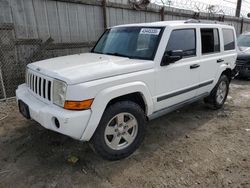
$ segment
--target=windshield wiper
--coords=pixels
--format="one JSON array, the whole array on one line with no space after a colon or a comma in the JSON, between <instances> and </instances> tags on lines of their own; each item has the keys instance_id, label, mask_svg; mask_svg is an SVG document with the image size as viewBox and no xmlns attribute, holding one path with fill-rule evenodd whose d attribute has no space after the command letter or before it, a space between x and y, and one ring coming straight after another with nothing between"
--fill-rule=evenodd
<instances>
[{"instance_id":1,"label":"windshield wiper","mask_svg":"<svg viewBox=\"0 0 250 188\"><path fill-rule=\"evenodd\" d=\"M106 53L104 54L111 55L117 56L131 58L129 56L115 52L116 53Z\"/></svg>"}]
</instances>

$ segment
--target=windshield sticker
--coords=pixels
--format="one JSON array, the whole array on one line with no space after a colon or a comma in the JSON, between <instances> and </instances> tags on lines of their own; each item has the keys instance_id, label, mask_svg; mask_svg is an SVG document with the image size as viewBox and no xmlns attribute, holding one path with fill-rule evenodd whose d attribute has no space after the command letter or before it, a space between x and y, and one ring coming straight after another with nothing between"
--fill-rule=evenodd
<instances>
[{"instance_id":1,"label":"windshield sticker","mask_svg":"<svg viewBox=\"0 0 250 188\"><path fill-rule=\"evenodd\" d=\"M161 29L149 28L142 28L140 32L140 34L146 34L155 35L159 35Z\"/></svg>"}]
</instances>

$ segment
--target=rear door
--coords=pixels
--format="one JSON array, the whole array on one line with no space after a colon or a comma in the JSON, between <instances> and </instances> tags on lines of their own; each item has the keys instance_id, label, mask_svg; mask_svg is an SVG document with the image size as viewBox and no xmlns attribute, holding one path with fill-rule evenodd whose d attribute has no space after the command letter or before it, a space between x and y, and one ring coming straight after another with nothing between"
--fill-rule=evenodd
<instances>
[{"instance_id":1,"label":"rear door","mask_svg":"<svg viewBox=\"0 0 250 188\"><path fill-rule=\"evenodd\" d=\"M205 93L210 92L216 77L218 69L220 65L223 61L223 59L221 56L222 48L221 44L222 40L220 36L220 29L215 27L201 27L199 31L200 40L201 44L200 59L200 72L201 70L200 79L200 87L198 92L198 96Z\"/></svg>"},{"instance_id":2,"label":"rear door","mask_svg":"<svg viewBox=\"0 0 250 188\"><path fill-rule=\"evenodd\" d=\"M235 30L232 28L222 28L223 49L222 58L224 61L225 62L220 62L228 65L230 65L232 69L233 68L235 67L236 57L237 59L236 45L236 41L235 43L236 37Z\"/></svg>"}]
</instances>

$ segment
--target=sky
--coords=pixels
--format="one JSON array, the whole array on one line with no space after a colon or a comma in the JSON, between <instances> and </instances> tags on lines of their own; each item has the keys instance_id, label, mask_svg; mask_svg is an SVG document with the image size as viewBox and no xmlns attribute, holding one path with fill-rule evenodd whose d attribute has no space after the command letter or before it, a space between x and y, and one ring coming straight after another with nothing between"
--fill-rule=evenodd
<instances>
[{"instance_id":1,"label":"sky","mask_svg":"<svg viewBox=\"0 0 250 188\"><path fill-rule=\"evenodd\" d=\"M185 8L194 10L195 9L206 10L207 5L216 5L216 9L215 7L216 12L220 11L219 12L227 14L234 16L237 2L237 0L170 0L174 6L180 8ZM249 14L250 12L250 0L242 0L241 16L246 17L248 12ZM163 0L164 2L168 2L169 0ZM159 1L161 0L156 0Z\"/></svg>"}]
</instances>

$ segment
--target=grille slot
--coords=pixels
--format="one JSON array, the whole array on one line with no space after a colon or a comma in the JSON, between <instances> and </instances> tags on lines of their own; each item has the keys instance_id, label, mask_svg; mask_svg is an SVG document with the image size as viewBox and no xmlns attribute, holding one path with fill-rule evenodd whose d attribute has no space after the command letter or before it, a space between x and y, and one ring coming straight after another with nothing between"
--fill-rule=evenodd
<instances>
[{"instance_id":1,"label":"grille slot","mask_svg":"<svg viewBox=\"0 0 250 188\"><path fill-rule=\"evenodd\" d=\"M28 70L26 74L26 83L29 89L34 93L40 97L46 100L51 101L52 93L52 81L35 73L30 70Z\"/></svg>"},{"instance_id":2,"label":"grille slot","mask_svg":"<svg viewBox=\"0 0 250 188\"><path fill-rule=\"evenodd\" d=\"M50 102L51 98L51 81L48 81L48 99Z\"/></svg>"},{"instance_id":3,"label":"grille slot","mask_svg":"<svg viewBox=\"0 0 250 188\"><path fill-rule=\"evenodd\" d=\"M43 79L43 96L41 97L45 98L46 97L46 93L45 95L46 91L46 81L47 80Z\"/></svg>"},{"instance_id":4,"label":"grille slot","mask_svg":"<svg viewBox=\"0 0 250 188\"><path fill-rule=\"evenodd\" d=\"M41 82L42 78L40 77L39 76L39 81L38 88L39 86L38 91L38 92L41 97L41 87L42 83Z\"/></svg>"}]
</instances>

